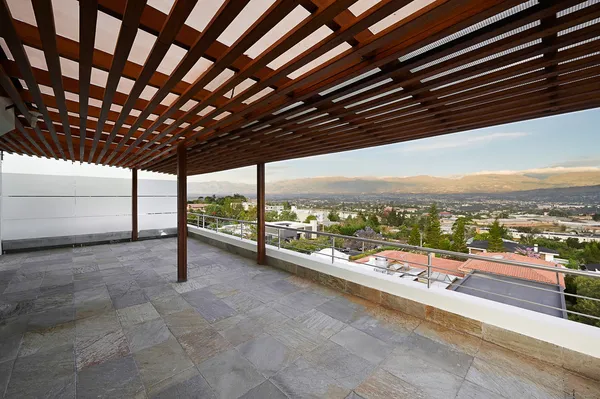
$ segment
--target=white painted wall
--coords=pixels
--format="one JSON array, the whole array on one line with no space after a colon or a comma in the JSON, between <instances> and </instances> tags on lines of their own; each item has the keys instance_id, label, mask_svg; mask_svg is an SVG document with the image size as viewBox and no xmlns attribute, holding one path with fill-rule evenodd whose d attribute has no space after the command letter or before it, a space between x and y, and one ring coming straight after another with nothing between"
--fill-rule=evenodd
<instances>
[{"instance_id":1,"label":"white painted wall","mask_svg":"<svg viewBox=\"0 0 600 399\"><path fill-rule=\"evenodd\" d=\"M5 173L2 177L2 216L0 224L2 240L9 240L105 233L131 230L131 179L84 176L44 175ZM147 180L139 179L138 184L138 192L139 230L176 228L176 182L165 180Z\"/></svg>"}]
</instances>

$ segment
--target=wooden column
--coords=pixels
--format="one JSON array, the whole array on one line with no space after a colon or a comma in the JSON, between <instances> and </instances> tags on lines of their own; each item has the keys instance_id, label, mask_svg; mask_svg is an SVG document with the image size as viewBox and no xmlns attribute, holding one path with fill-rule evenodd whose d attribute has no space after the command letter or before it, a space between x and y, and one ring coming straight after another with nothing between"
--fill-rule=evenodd
<instances>
[{"instance_id":1,"label":"wooden column","mask_svg":"<svg viewBox=\"0 0 600 399\"><path fill-rule=\"evenodd\" d=\"M138 178L137 169L133 167L132 172L132 233L131 237L132 241L138 241Z\"/></svg>"},{"instance_id":2,"label":"wooden column","mask_svg":"<svg viewBox=\"0 0 600 399\"><path fill-rule=\"evenodd\" d=\"M177 148L177 228L178 232L177 251L177 281L182 282L187 281L187 171L186 148L184 144L180 144Z\"/></svg>"},{"instance_id":3,"label":"wooden column","mask_svg":"<svg viewBox=\"0 0 600 399\"><path fill-rule=\"evenodd\" d=\"M262 265L266 264L265 230L265 167L264 163L259 163L257 166L257 263Z\"/></svg>"}]
</instances>

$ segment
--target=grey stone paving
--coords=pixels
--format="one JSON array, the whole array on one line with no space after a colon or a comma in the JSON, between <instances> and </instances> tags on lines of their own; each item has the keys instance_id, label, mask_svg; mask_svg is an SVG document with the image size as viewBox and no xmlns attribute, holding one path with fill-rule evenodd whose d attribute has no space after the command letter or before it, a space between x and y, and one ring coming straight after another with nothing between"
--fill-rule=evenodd
<instances>
[{"instance_id":1,"label":"grey stone paving","mask_svg":"<svg viewBox=\"0 0 600 399\"><path fill-rule=\"evenodd\" d=\"M121 398L357 398L600 398L598 383L464 335L401 313L390 311L355 297L346 296L284 272L261 265L194 240L188 241L189 281L176 284L176 240L168 239L77 248L66 248L0 256L0 397Z\"/></svg>"}]
</instances>

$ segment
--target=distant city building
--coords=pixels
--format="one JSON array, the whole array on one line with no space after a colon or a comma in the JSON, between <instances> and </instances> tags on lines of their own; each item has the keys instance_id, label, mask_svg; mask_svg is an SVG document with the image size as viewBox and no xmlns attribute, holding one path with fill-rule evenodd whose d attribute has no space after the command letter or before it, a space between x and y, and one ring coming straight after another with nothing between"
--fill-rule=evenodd
<instances>
[{"instance_id":1,"label":"distant city building","mask_svg":"<svg viewBox=\"0 0 600 399\"><path fill-rule=\"evenodd\" d=\"M206 207L207 207L211 204L188 204L188 210L193 211L204 211Z\"/></svg>"}]
</instances>

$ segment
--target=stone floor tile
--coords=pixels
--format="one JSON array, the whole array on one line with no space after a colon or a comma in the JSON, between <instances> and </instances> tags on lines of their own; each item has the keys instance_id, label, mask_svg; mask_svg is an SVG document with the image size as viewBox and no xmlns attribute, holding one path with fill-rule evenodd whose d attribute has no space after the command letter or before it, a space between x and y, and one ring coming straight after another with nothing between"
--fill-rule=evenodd
<instances>
[{"instance_id":1,"label":"stone floor tile","mask_svg":"<svg viewBox=\"0 0 600 399\"><path fill-rule=\"evenodd\" d=\"M236 310L231 307L221 300L216 300L206 301L193 305L198 312L210 323L213 323L218 321L232 316L236 314Z\"/></svg>"},{"instance_id":2,"label":"stone floor tile","mask_svg":"<svg viewBox=\"0 0 600 399\"><path fill-rule=\"evenodd\" d=\"M117 330L104 332L85 339L80 339L76 336L75 347L76 351L77 367L78 371L91 366L105 362L109 360L127 356L130 352L127 342L122 330Z\"/></svg>"},{"instance_id":3,"label":"stone floor tile","mask_svg":"<svg viewBox=\"0 0 600 399\"><path fill-rule=\"evenodd\" d=\"M300 358L295 363L281 371L270 379L284 394L291 398L320 398L343 399L349 394L350 390L345 388L320 368L313 365Z\"/></svg>"},{"instance_id":4,"label":"stone floor tile","mask_svg":"<svg viewBox=\"0 0 600 399\"><path fill-rule=\"evenodd\" d=\"M328 341L316 349L308 353L303 356L304 360L322 369L342 386L348 389L353 389L363 382L377 366L367 361L363 358L353 354L351 352L339 345L330 341Z\"/></svg>"},{"instance_id":5,"label":"stone floor tile","mask_svg":"<svg viewBox=\"0 0 600 399\"><path fill-rule=\"evenodd\" d=\"M143 382L147 391L151 391L154 385L187 369L193 367L193 363L187 356L185 352L179 344L173 337L161 343L147 348L133 354L135 360Z\"/></svg>"},{"instance_id":6,"label":"stone floor tile","mask_svg":"<svg viewBox=\"0 0 600 399\"><path fill-rule=\"evenodd\" d=\"M152 305L151 303L147 302L145 303L116 310L122 326L125 328L127 328L133 325L156 319L160 318L160 315Z\"/></svg>"},{"instance_id":7,"label":"stone floor tile","mask_svg":"<svg viewBox=\"0 0 600 399\"><path fill-rule=\"evenodd\" d=\"M142 383L135 363L132 356L130 355L125 357L112 360L90 367L78 373L77 378L77 398L141 398L145 397L144 387Z\"/></svg>"},{"instance_id":8,"label":"stone floor tile","mask_svg":"<svg viewBox=\"0 0 600 399\"><path fill-rule=\"evenodd\" d=\"M244 313L264 304L254 296L247 293L242 292L234 295L223 298L222 301L230 307L236 310L237 312Z\"/></svg>"},{"instance_id":9,"label":"stone floor tile","mask_svg":"<svg viewBox=\"0 0 600 399\"><path fill-rule=\"evenodd\" d=\"M75 305L52 309L44 312L36 313L29 315L30 319L29 324L29 329L33 330L38 329L42 329L69 322L75 320L75 307Z\"/></svg>"},{"instance_id":10,"label":"stone floor tile","mask_svg":"<svg viewBox=\"0 0 600 399\"><path fill-rule=\"evenodd\" d=\"M96 316L115 309L110 299L99 299L97 300L91 300L80 303L75 305L75 319L81 319Z\"/></svg>"},{"instance_id":11,"label":"stone floor tile","mask_svg":"<svg viewBox=\"0 0 600 399\"><path fill-rule=\"evenodd\" d=\"M64 345L55 348L51 351L44 352L39 354L18 358L15 362L9 383L5 394L5 398L31 398L36 397L59 398L75 398L75 369L73 351L73 345Z\"/></svg>"},{"instance_id":12,"label":"stone floor tile","mask_svg":"<svg viewBox=\"0 0 600 399\"><path fill-rule=\"evenodd\" d=\"M237 315L223 320L224 321L229 321L232 319L236 318L236 322L231 326L219 331L222 336L229 341L232 345L236 346L259 336L264 333L265 329L264 325L249 317L241 314L241 319L237 319Z\"/></svg>"},{"instance_id":13,"label":"stone floor tile","mask_svg":"<svg viewBox=\"0 0 600 399\"><path fill-rule=\"evenodd\" d=\"M349 326L344 329L330 338L332 341L344 347L353 353L374 364L379 364L392 352L392 346L380 340L350 326Z\"/></svg>"},{"instance_id":14,"label":"stone floor tile","mask_svg":"<svg viewBox=\"0 0 600 399\"><path fill-rule=\"evenodd\" d=\"M0 391L3 395L5 391L9 380L11 375L14 362L14 360L6 360L8 361L0 362Z\"/></svg>"},{"instance_id":15,"label":"stone floor tile","mask_svg":"<svg viewBox=\"0 0 600 399\"><path fill-rule=\"evenodd\" d=\"M147 298L151 301L155 299L159 298L163 296L171 296L176 295L179 293L173 289L171 284L163 283L162 284L149 287L143 288L143 290Z\"/></svg>"},{"instance_id":16,"label":"stone floor tile","mask_svg":"<svg viewBox=\"0 0 600 399\"><path fill-rule=\"evenodd\" d=\"M394 355L399 356L404 355L408 358L418 358L441 369L463 378L465 377L473 360L472 356L455 350L450 347L431 340L416 334L411 334L403 343L403 344L394 350Z\"/></svg>"},{"instance_id":17,"label":"stone floor tile","mask_svg":"<svg viewBox=\"0 0 600 399\"><path fill-rule=\"evenodd\" d=\"M138 305L148 302L148 300L144 293L141 289L137 289L117 294L111 294L111 298L113 305L115 309L120 309L131 306Z\"/></svg>"},{"instance_id":18,"label":"stone floor tile","mask_svg":"<svg viewBox=\"0 0 600 399\"><path fill-rule=\"evenodd\" d=\"M294 351L267 334L263 334L257 338L247 342L237 347L239 353L251 362L257 370L263 374L267 378L271 377L281 370L289 365L299 357L299 352Z\"/></svg>"},{"instance_id":19,"label":"stone floor tile","mask_svg":"<svg viewBox=\"0 0 600 399\"><path fill-rule=\"evenodd\" d=\"M224 399L237 398L262 383L265 379L255 368L234 349L231 349L201 363L197 368L217 394L218 397Z\"/></svg>"},{"instance_id":20,"label":"stone floor tile","mask_svg":"<svg viewBox=\"0 0 600 399\"><path fill-rule=\"evenodd\" d=\"M284 305L300 311L302 312L306 312L317 307L321 305L330 299L310 290L304 290L288 295L284 297L280 300L278 302Z\"/></svg>"},{"instance_id":21,"label":"stone floor tile","mask_svg":"<svg viewBox=\"0 0 600 399\"><path fill-rule=\"evenodd\" d=\"M161 343L173 337L165 323L162 319L156 319L133 325L123 329L129 345L130 351L133 352L137 352L148 347Z\"/></svg>"},{"instance_id":22,"label":"stone floor tile","mask_svg":"<svg viewBox=\"0 0 600 399\"><path fill-rule=\"evenodd\" d=\"M165 295L151 300L152 305L153 305L159 314L163 316L166 315L183 311L189 309L193 307L178 294L176 293L173 295Z\"/></svg>"},{"instance_id":23,"label":"stone floor tile","mask_svg":"<svg viewBox=\"0 0 600 399\"><path fill-rule=\"evenodd\" d=\"M191 308L183 311L165 315L163 318L172 333L177 337L196 331L208 328L211 326L195 309Z\"/></svg>"},{"instance_id":24,"label":"stone floor tile","mask_svg":"<svg viewBox=\"0 0 600 399\"><path fill-rule=\"evenodd\" d=\"M20 332L10 335L5 335L0 338L0 362L15 359L18 353L21 342L24 333Z\"/></svg>"},{"instance_id":25,"label":"stone floor tile","mask_svg":"<svg viewBox=\"0 0 600 399\"><path fill-rule=\"evenodd\" d=\"M186 352L191 360L197 365L221 352L231 349L232 345L215 330L211 327L203 329L197 330L184 335L179 336L178 340L180 344Z\"/></svg>"},{"instance_id":26,"label":"stone floor tile","mask_svg":"<svg viewBox=\"0 0 600 399\"><path fill-rule=\"evenodd\" d=\"M295 320L308 329L314 331L327 338L332 336L346 327L346 324L323 313L315 309L312 309L306 313L295 318Z\"/></svg>"},{"instance_id":27,"label":"stone floor tile","mask_svg":"<svg viewBox=\"0 0 600 399\"><path fill-rule=\"evenodd\" d=\"M463 381L463 378L442 369L433 364L426 361L419 357L397 347L394 351L380 366L390 373L417 388L424 393L426 397L438 398L442 399L452 397L456 395Z\"/></svg>"},{"instance_id":28,"label":"stone floor tile","mask_svg":"<svg viewBox=\"0 0 600 399\"><path fill-rule=\"evenodd\" d=\"M286 279L279 279L279 280L266 284L266 286L281 295L287 295L299 291L301 288L294 284L293 284ZM285 276L289 278L289 275Z\"/></svg>"},{"instance_id":29,"label":"stone floor tile","mask_svg":"<svg viewBox=\"0 0 600 399\"><path fill-rule=\"evenodd\" d=\"M285 399L289 398L271 382L267 380L262 383L249 391L245 394L240 397L240 399Z\"/></svg>"},{"instance_id":30,"label":"stone floor tile","mask_svg":"<svg viewBox=\"0 0 600 399\"><path fill-rule=\"evenodd\" d=\"M22 281L12 281L4 291L4 294L6 294L30 290L35 289L40 287L43 280L43 276L38 278L35 278Z\"/></svg>"},{"instance_id":31,"label":"stone floor tile","mask_svg":"<svg viewBox=\"0 0 600 399\"><path fill-rule=\"evenodd\" d=\"M166 379L153 386L151 391L147 392L150 399L169 399L173 398L184 399L193 399L197 398L208 399L215 399L216 395L204 378L194 366L176 375Z\"/></svg>"},{"instance_id":32,"label":"stone floor tile","mask_svg":"<svg viewBox=\"0 0 600 399\"><path fill-rule=\"evenodd\" d=\"M403 327L403 326L374 317L369 314L363 316L351 323L351 326L389 344L396 345L400 345L407 337L411 335L412 331Z\"/></svg>"},{"instance_id":33,"label":"stone floor tile","mask_svg":"<svg viewBox=\"0 0 600 399\"><path fill-rule=\"evenodd\" d=\"M361 304L349 300L344 296L340 296L326 302L317 307L319 311L343 322L349 324L366 315L366 307Z\"/></svg>"},{"instance_id":34,"label":"stone floor tile","mask_svg":"<svg viewBox=\"0 0 600 399\"><path fill-rule=\"evenodd\" d=\"M75 339L75 322L70 322L43 329L37 329L26 333L23 337L18 356L23 357L41 353L53 350L56 347L66 345L74 345Z\"/></svg>"},{"instance_id":35,"label":"stone floor tile","mask_svg":"<svg viewBox=\"0 0 600 399\"><path fill-rule=\"evenodd\" d=\"M289 320L281 324L267 328L266 331L281 343L292 349L303 353L311 351L320 345L325 342L326 338L314 331L307 329L295 320Z\"/></svg>"},{"instance_id":36,"label":"stone floor tile","mask_svg":"<svg viewBox=\"0 0 600 399\"><path fill-rule=\"evenodd\" d=\"M407 398L414 399L423 399L427 398L426 394L418 388L380 368L379 368L355 390L357 396L349 396L349 398L356 399L362 398L375 399Z\"/></svg>"},{"instance_id":37,"label":"stone floor tile","mask_svg":"<svg viewBox=\"0 0 600 399\"><path fill-rule=\"evenodd\" d=\"M464 381L459 390L457 394L455 399L502 399L503 397L482 387L479 386L468 381Z\"/></svg>"},{"instance_id":38,"label":"stone floor tile","mask_svg":"<svg viewBox=\"0 0 600 399\"><path fill-rule=\"evenodd\" d=\"M204 284L197 280L193 280L193 279L185 282L181 282L173 283L171 285L174 290L181 294L206 287L209 284Z\"/></svg>"}]
</instances>

